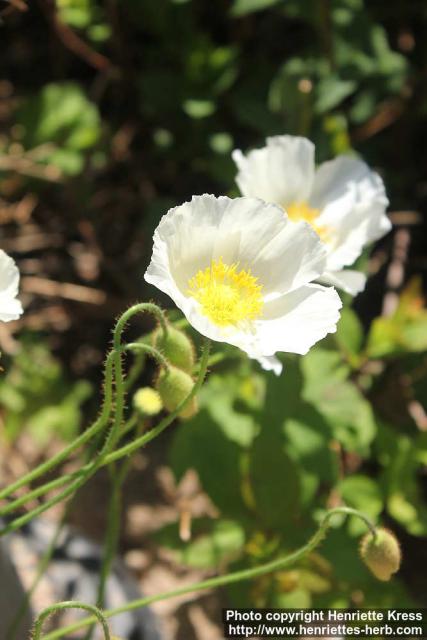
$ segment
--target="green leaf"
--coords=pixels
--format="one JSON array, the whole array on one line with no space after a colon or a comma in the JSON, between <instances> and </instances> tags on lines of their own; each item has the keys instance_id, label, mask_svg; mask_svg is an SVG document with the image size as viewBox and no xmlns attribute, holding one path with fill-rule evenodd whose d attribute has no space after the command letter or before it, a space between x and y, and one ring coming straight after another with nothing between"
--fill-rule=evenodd
<instances>
[{"instance_id":1,"label":"green leaf","mask_svg":"<svg viewBox=\"0 0 427 640\"><path fill-rule=\"evenodd\" d=\"M100 119L96 106L88 100L79 86L73 83L47 84L38 95L27 100L18 111L16 115L17 122L22 125L24 132L23 143L26 148L31 148L46 143L55 143L60 146L76 150L84 150L93 146L97 141L100 135Z\"/></svg>"},{"instance_id":2,"label":"green leaf","mask_svg":"<svg viewBox=\"0 0 427 640\"><path fill-rule=\"evenodd\" d=\"M253 376L244 378L234 374L232 375L212 375L204 386L200 398L201 405L206 406L210 414L226 437L244 447L249 446L258 431L258 427L253 416L249 412L249 407L240 405L240 410L236 410L235 404L238 399L246 399L244 394L248 392L252 395L251 400L255 399L257 392L255 385L257 378ZM249 389L245 388L249 385Z\"/></svg>"},{"instance_id":3,"label":"green leaf","mask_svg":"<svg viewBox=\"0 0 427 640\"><path fill-rule=\"evenodd\" d=\"M300 492L301 488L298 467L286 452L284 438L268 424L264 424L261 432L254 441L250 454L249 471L249 476L256 505L256 511L262 518L265 526L273 528L283 532L290 527L294 527L300 512Z\"/></svg>"},{"instance_id":4,"label":"green leaf","mask_svg":"<svg viewBox=\"0 0 427 640\"><path fill-rule=\"evenodd\" d=\"M53 438L61 438L68 441L75 437L81 424L82 414L82 405L91 393L91 385L83 380L72 384L66 379L59 361L54 358L47 347L43 345L37 337L32 342L32 336L27 336L23 341L23 348L15 357L13 363L8 369L7 375L0 378L0 404L7 409L3 417L5 431L12 441L23 430L27 429L38 444L43 445Z\"/></svg>"},{"instance_id":5,"label":"green leaf","mask_svg":"<svg viewBox=\"0 0 427 640\"><path fill-rule=\"evenodd\" d=\"M272 604L273 607L283 609L300 609L309 608L312 604L312 599L310 593L307 589L299 588L287 593L279 593L275 594Z\"/></svg>"},{"instance_id":6,"label":"green leaf","mask_svg":"<svg viewBox=\"0 0 427 640\"><path fill-rule=\"evenodd\" d=\"M338 460L330 445L331 444L332 434L330 426L316 410L305 402L295 416L285 418L283 430L286 440L286 450L292 458L303 469L300 475L301 483L301 501L303 506L312 507L312 501L318 490L320 483L324 485L325 489L334 485L338 477Z\"/></svg>"},{"instance_id":7,"label":"green leaf","mask_svg":"<svg viewBox=\"0 0 427 640\"><path fill-rule=\"evenodd\" d=\"M207 410L203 408L195 417L179 427L176 432L170 452L170 462L176 477L180 479L188 469L195 469L199 476L201 484L212 500L224 514L236 518L239 514L243 517L246 513L240 489L241 484L240 469L242 450L237 444L229 440Z\"/></svg>"},{"instance_id":8,"label":"green leaf","mask_svg":"<svg viewBox=\"0 0 427 640\"><path fill-rule=\"evenodd\" d=\"M341 312L341 317L337 327L335 338L338 344L348 356L353 357L358 355L362 349L364 337L363 328L361 323L356 313L350 307L344 307Z\"/></svg>"},{"instance_id":9,"label":"green leaf","mask_svg":"<svg viewBox=\"0 0 427 640\"><path fill-rule=\"evenodd\" d=\"M49 164L57 167L66 175L75 175L81 172L84 166L85 153L95 146L101 135L100 117L96 106L88 100L79 86L73 83L48 84L35 96L27 99L16 112L16 123L22 127L22 143L27 150L32 152L34 161L44 164Z\"/></svg>"},{"instance_id":10,"label":"green leaf","mask_svg":"<svg viewBox=\"0 0 427 640\"><path fill-rule=\"evenodd\" d=\"M308 353L302 360L301 366L305 376L305 383L303 393L304 399L313 404L331 426L333 435L346 449L357 452L362 455L367 455L370 445L376 435L376 425L371 406L354 384L349 378L350 369L338 353L317 346Z\"/></svg>"},{"instance_id":11,"label":"green leaf","mask_svg":"<svg viewBox=\"0 0 427 640\"><path fill-rule=\"evenodd\" d=\"M283 3L283 0L235 0L231 9L231 15L234 17L241 17L250 13L266 9L274 5Z\"/></svg>"},{"instance_id":12,"label":"green leaf","mask_svg":"<svg viewBox=\"0 0 427 640\"><path fill-rule=\"evenodd\" d=\"M372 324L367 343L367 354L371 357L381 357L401 354L408 352L424 352L427 348L427 311L424 307L424 303L421 279L416 277L410 281L401 294L397 308L393 315L386 317L380 317L375 319Z\"/></svg>"},{"instance_id":13,"label":"green leaf","mask_svg":"<svg viewBox=\"0 0 427 640\"><path fill-rule=\"evenodd\" d=\"M377 482L367 476L359 474L355 474L344 479L340 482L337 488L346 504L361 511L372 518L375 523L383 510L384 502L382 494ZM349 519L349 530L354 535L360 535L366 531L366 525L356 518Z\"/></svg>"},{"instance_id":14,"label":"green leaf","mask_svg":"<svg viewBox=\"0 0 427 640\"><path fill-rule=\"evenodd\" d=\"M384 472L383 480L387 495L387 509L390 515L398 522L411 534L415 536L427 536L427 508L423 499L421 488L418 482L417 474L420 464L418 457L418 443L405 436L397 437L394 430L383 427L388 433L391 440L392 453Z\"/></svg>"},{"instance_id":15,"label":"green leaf","mask_svg":"<svg viewBox=\"0 0 427 640\"><path fill-rule=\"evenodd\" d=\"M342 80L335 74L333 74L321 79L316 88L316 93L315 110L318 114L322 114L335 108L346 98L356 91L357 86L356 82L351 80Z\"/></svg>"},{"instance_id":16,"label":"green leaf","mask_svg":"<svg viewBox=\"0 0 427 640\"><path fill-rule=\"evenodd\" d=\"M183 104L183 109L187 115L194 119L200 119L205 118L211 116L215 112L216 108L215 103L211 100L206 100L186 99Z\"/></svg>"},{"instance_id":17,"label":"green leaf","mask_svg":"<svg viewBox=\"0 0 427 640\"><path fill-rule=\"evenodd\" d=\"M180 538L177 524L167 525L154 535L158 543L171 549L175 552L175 560L187 566L202 568L216 568L222 563L227 562L241 555L245 542L245 534L242 525L237 522L229 520L219 520L199 519L192 522L192 540L184 543Z\"/></svg>"}]
</instances>

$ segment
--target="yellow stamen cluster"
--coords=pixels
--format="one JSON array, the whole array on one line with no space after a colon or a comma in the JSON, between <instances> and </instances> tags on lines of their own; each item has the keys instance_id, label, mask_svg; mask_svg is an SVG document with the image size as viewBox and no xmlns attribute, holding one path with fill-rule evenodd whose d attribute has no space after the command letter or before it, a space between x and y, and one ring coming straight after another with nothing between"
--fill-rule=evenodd
<instances>
[{"instance_id":1,"label":"yellow stamen cluster","mask_svg":"<svg viewBox=\"0 0 427 640\"><path fill-rule=\"evenodd\" d=\"M209 318L213 323L221 327L238 326L245 322L252 321L261 315L263 304L261 292L262 286L258 284L258 279L252 275L250 270L238 270L238 264L226 265L221 258L217 261L213 260L210 266L203 270L199 270L189 281L189 294L199 302L203 314Z\"/></svg>"},{"instance_id":2,"label":"yellow stamen cluster","mask_svg":"<svg viewBox=\"0 0 427 640\"><path fill-rule=\"evenodd\" d=\"M306 202L295 202L284 207L290 219L295 222L302 220L310 224L319 236L322 241L328 241L329 232L326 227L317 223L317 219L320 215L320 210L309 206Z\"/></svg>"}]
</instances>

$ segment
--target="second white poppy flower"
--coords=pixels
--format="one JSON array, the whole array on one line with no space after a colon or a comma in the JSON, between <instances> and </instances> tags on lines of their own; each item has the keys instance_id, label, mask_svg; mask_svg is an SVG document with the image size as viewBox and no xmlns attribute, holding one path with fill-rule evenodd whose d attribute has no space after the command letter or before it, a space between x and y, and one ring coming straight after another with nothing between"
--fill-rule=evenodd
<instances>
[{"instance_id":1,"label":"second white poppy flower","mask_svg":"<svg viewBox=\"0 0 427 640\"><path fill-rule=\"evenodd\" d=\"M145 274L145 279L171 297L195 329L212 340L233 344L255 359L269 358L279 351L305 354L312 345L336 329L341 302L336 290L312 283L325 269L326 250L315 232L304 222L291 224L281 208L253 198L229 198L205 195L193 197L192 201L170 210L161 220L154 234L154 244L151 262Z\"/></svg>"},{"instance_id":2,"label":"second white poppy flower","mask_svg":"<svg viewBox=\"0 0 427 640\"><path fill-rule=\"evenodd\" d=\"M343 267L351 266L361 254L364 246L380 238L390 230L391 224L385 213L388 203L383 182L378 174L373 171L362 161L350 156L339 156L333 160L322 164L315 170L313 143L304 137L285 135L267 138L265 147L250 151L246 156L239 150L233 151L233 158L239 170L236 179L242 195L258 197L277 204L285 209L291 220L305 220L311 225L325 245L327 252L327 261L321 281L338 287L353 295L364 289L366 279L363 273Z\"/></svg>"}]
</instances>

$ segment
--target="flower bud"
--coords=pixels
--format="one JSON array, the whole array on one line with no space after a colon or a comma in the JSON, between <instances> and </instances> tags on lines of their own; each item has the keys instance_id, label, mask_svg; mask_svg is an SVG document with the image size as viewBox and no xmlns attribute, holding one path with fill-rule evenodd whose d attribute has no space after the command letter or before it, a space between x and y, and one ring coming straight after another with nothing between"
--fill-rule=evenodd
<instances>
[{"instance_id":1,"label":"flower bud","mask_svg":"<svg viewBox=\"0 0 427 640\"><path fill-rule=\"evenodd\" d=\"M157 388L165 408L170 412L174 411L179 405L190 393L194 386L194 382L189 374L174 366L170 366L169 369L161 370L157 382ZM178 415L183 418L189 418L195 415L197 411L197 402L194 396Z\"/></svg>"},{"instance_id":2,"label":"flower bud","mask_svg":"<svg viewBox=\"0 0 427 640\"><path fill-rule=\"evenodd\" d=\"M141 414L147 416L155 416L162 410L163 406L160 394L154 389L150 387L143 387L136 391L133 397L133 404L135 409Z\"/></svg>"},{"instance_id":3,"label":"flower bud","mask_svg":"<svg viewBox=\"0 0 427 640\"><path fill-rule=\"evenodd\" d=\"M166 337L160 328L155 331L153 337L153 343L156 348L160 350L171 364L191 374L194 364L194 347L192 342L184 332L168 325L168 332Z\"/></svg>"},{"instance_id":4,"label":"flower bud","mask_svg":"<svg viewBox=\"0 0 427 640\"><path fill-rule=\"evenodd\" d=\"M399 542L392 532L384 528L378 528L375 536L370 532L363 537L360 547L360 554L362 559L376 578L382 581L386 581L390 580L391 576L399 570L401 562L401 552Z\"/></svg>"}]
</instances>

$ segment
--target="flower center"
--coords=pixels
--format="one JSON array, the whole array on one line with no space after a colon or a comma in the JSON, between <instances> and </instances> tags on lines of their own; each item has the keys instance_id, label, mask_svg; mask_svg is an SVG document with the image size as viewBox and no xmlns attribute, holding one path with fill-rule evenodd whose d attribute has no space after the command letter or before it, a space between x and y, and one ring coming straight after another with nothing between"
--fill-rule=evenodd
<instances>
[{"instance_id":1,"label":"flower center","mask_svg":"<svg viewBox=\"0 0 427 640\"><path fill-rule=\"evenodd\" d=\"M284 207L290 219L295 222L302 220L310 224L319 236L322 241L328 241L329 231L324 225L319 225L316 221L320 214L320 210L309 206L306 202L294 202Z\"/></svg>"},{"instance_id":2,"label":"flower center","mask_svg":"<svg viewBox=\"0 0 427 640\"><path fill-rule=\"evenodd\" d=\"M263 301L261 293L262 286L258 284L258 279L252 275L250 270L238 270L238 264L226 265L221 258L217 261L213 260L210 266L203 270L199 270L189 281L189 294L201 305L202 313L218 326L224 327L232 325L236 326L255 319L262 313Z\"/></svg>"}]
</instances>

